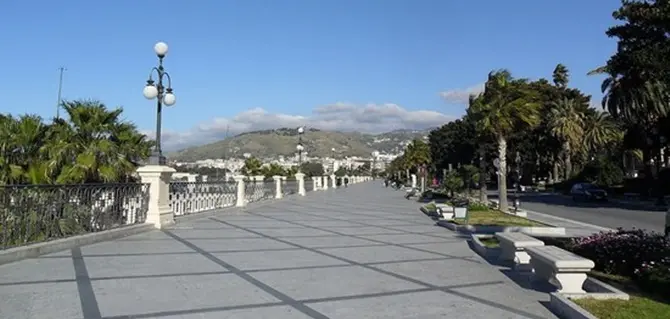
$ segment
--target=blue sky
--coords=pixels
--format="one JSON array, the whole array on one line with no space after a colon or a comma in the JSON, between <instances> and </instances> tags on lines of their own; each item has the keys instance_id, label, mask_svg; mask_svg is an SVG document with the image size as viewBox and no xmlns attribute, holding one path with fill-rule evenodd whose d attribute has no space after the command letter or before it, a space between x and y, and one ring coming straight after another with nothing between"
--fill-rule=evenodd
<instances>
[{"instance_id":1,"label":"blue sky","mask_svg":"<svg viewBox=\"0 0 670 319\"><path fill-rule=\"evenodd\" d=\"M155 104L143 98L141 92L149 71L156 62L152 47L156 41L166 41L170 48L165 64L173 79L177 104L164 112L165 141L172 148L219 139L228 129L232 132L304 123L326 129L378 131L436 125L463 114L465 106L456 101L463 91L478 86L492 69L509 68L515 76L533 78L549 76L557 63L565 63L572 72L572 84L600 99L600 77L586 77L586 72L602 64L615 51L615 41L605 36L604 31L614 23L610 13L620 5L618 0L579 1L497 0L464 1L448 0L232 0L166 1L3 0L0 19L0 85L4 98L2 112L39 114L48 118L55 114L59 66L67 67L62 94L65 99L99 99L109 106L124 106L125 116L143 129L151 131L155 124Z\"/></svg>"}]
</instances>

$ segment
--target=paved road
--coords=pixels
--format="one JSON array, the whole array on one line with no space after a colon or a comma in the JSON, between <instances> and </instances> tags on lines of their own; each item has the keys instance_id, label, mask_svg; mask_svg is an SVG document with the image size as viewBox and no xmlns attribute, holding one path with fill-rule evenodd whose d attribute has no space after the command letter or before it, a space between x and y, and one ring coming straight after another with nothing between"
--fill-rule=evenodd
<instances>
[{"instance_id":1,"label":"paved road","mask_svg":"<svg viewBox=\"0 0 670 319\"><path fill-rule=\"evenodd\" d=\"M173 318L250 318L350 318L354 319L391 318L526 318L539 319L556 318L540 303L548 300L547 294L522 287L507 276L509 270L491 265L470 250L464 237L440 227L418 211L417 203L403 199L400 193L381 187L376 183L362 183L343 189L309 193L307 197L295 197L250 206L244 210L229 209L208 217L178 223L177 227L163 231L155 231L0 266L0 318Z\"/></svg>"},{"instance_id":2,"label":"paved road","mask_svg":"<svg viewBox=\"0 0 670 319\"><path fill-rule=\"evenodd\" d=\"M521 206L531 211L535 211L560 217L567 218L604 227L613 228L621 227L627 229L635 227L660 232L664 232L665 212L661 211L651 211L642 209L634 205L628 205L614 202L600 203L590 202L586 203L582 202L575 203L571 198L562 195L546 194L524 194L521 198Z\"/></svg>"}]
</instances>

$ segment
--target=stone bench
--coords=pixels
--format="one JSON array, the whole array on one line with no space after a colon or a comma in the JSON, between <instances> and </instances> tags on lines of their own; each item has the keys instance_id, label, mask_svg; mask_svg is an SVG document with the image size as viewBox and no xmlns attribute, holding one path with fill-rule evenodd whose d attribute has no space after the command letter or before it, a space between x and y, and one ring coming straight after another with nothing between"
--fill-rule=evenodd
<instances>
[{"instance_id":1,"label":"stone bench","mask_svg":"<svg viewBox=\"0 0 670 319\"><path fill-rule=\"evenodd\" d=\"M592 270L595 265L593 261L564 250L555 246L538 246L536 247L527 247L526 251L531 258L530 263L534 270L534 280L539 280L546 281L558 287L558 293L571 294L584 294L583 285L587 277L586 273Z\"/></svg>"},{"instance_id":2,"label":"stone bench","mask_svg":"<svg viewBox=\"0 0 670 319\"><path fill-rule=\"evenodd\" d=\"M438 210L438 215L441 215L442 218L448 220L452 220L454 217L454 208L449 205L443 204L437 204L436 206Z\"/></svg>"},{"instance_id":3,"label":"stone bench","mask_svg":"<svg viewBox=\"0 0 670 319\"><path fill-rule=\"evenodd\" d=\"M496 238L498 239L501 252L499 259L505 261L514 261L516 270L533 270L528 266L531 258L525 250L530 247L535 247L544 246L544 242L525 234L518 232L500 232L495 234Z\"/></svg>"}]
</instances>

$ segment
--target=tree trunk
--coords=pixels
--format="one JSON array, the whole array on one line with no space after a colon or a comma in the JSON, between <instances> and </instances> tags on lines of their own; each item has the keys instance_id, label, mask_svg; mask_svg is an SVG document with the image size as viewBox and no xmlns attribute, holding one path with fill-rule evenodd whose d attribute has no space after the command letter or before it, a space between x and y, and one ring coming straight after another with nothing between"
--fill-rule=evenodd
<instances>
[{"instance_id":1,"label":"tree trunk","mask_svg":"<svg viewBox=\"0 0 670 319\"><path fill-rule=\"evenodd\" d=\"M488 201L486 180L487 178L486 152L486 147L484 144L480 144L479 149L479 197L481 202L486 203Z\"/></svg>"},{"instance_id":2,"label":"tree trunk","mask_svg":"<svg viewBox=\"0 0 670 319\"><path fill-rule=\"evenodd\" d=\"M560 178L559 177L559 168L557 160L554 157L552 166L552 172L553 182L555 183L559 182Z\"/></svg>"},{"instance_id":3,"label":"tree trunk","mask_svg":"<svg viewBox=\"0 0 670 319\"><path fill-rule=\"evenodd\" d=\"M507 178L507 142L504 136L498 136L498 151L499 169L498 173L499 179L498 185L499 195L499 209L503 212L508 212L507 187L506 182L507 184L506 176Z\"/></svg>"},{"instance_id":4,"label":"tree trunk","mask_svg":"<svg viewBox=\"0 0 670 319\"><path fill-rule=\"evenodd\" d=\"M652 194L654 182L653 170L652 167L653 165L651 161L652 155L650 147L645 147L643 150L643 156L645 180L646 189L644 194L641 194L641 197L646 199L653 196Z\"/></svg>"},{"instance_id":5,"label":"tree trunk","mask_svg":"<svg viewBox=\"0 0 670 319\"><path fill-rule=\"evenodd\" d=\"M563 146L564 146L565 170L565 181L569 180L572 176L572 168L571 155L570 144L566 141Z\"/></svg>"}]
</instances>

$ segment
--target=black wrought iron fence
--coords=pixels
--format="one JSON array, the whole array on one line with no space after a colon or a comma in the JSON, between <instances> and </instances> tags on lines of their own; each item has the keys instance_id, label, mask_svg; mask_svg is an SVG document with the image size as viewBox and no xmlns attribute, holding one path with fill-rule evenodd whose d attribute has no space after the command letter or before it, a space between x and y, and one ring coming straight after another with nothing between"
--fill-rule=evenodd
<instances>
[{"instance_id":1,"label":"black wrought iron fence","mask_svg":"<svg viewBox=\"0 0 670 319\"><path fill-rule=\"evenodd\" d=\"M169 197L169 201L173 211L177 216L233 206L237 198L237 183L234 181L221 181L189 182L175 181L170 183Z\"/></svg>"},{"instance_id":2,"label":"black wrought iron fence","mask_svg":"<svg viewBox=\"0 0 670 319\"><path fill-rule=\"evenodd\" d=\"M297 194L298 192L298 181L294 179L288 179L282 186L282 194L285 195Z\"/></svg>"},{"instance_id":3,"label":"black wrought iron fence","mask_svg":"<svg viewBox=\"0 0 670 319\"><path fill-rule=\"evenodd\" d=\"M245 181L245 198L247 202L255 202L274 197L275 183L274 181L255 181Z\"/></svg>"},{"instance_id":4,"label":"black wrought iron fence","mask_svg":"<svg viewBox=\"0 0 670 319\"><path fill-rule=\"evenodd\" d=\"M2 249L81 234L106 230L127 225L145 222L149 200L149 184L126 183L122 184L88 184L66 185L0 185L0 245Z\"/></svg>"},{"instance_id":5,"label":"black wrought iron fence","mask_svg":"<svg viewBox=\"0 0 670 319\"><path fill-rule=\"evenodd\" d=\"M314 191L314 181L311 179L313 178L305 178L305 182L304 180L305 186L305 190L306 192L310 192Z\"/></svg>"}]
</instances>

